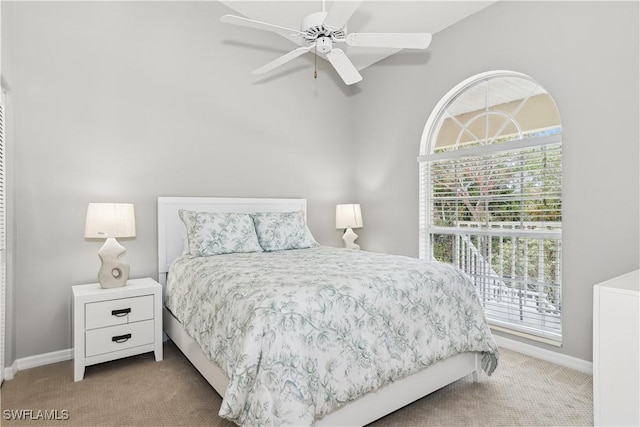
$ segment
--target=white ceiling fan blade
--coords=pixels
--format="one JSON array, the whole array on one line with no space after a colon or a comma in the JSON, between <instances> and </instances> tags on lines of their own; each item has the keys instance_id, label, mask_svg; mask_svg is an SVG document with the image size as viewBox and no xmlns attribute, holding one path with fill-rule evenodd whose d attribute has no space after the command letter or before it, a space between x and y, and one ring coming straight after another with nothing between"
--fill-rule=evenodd
<instances>
[{"instance_id":1,"label":"white ceiling fan blade","mask_svg":"<svg viewBox=\"0 0 640 427\"><path fill-rule=\"evenodd\" d=\"M392 48L403 49L407 48L412 49L426 49L431 42L432 36L428 33L352 33L347 35L346 40L348 45L356 47L369 47Z\"/></svg>"},{"instance_id":2,"label":"white ceiling fan blade","mask_svg":"<svg viewBox=\"0 0 640 427\"><path fill-rule=\"evenodd\" d=\"M362 77L358 71L346 55L341 49L334 48L326 54L326 57L333 66L345 83L345 84L350 85L358 82L362 80Z\"/></svg>"},{"instance_id":3,"label":"white ceiling fan blade","mask_svg":"<svg viewBox=\"0 0 640 427\"><path fill-rule=\"evenodd\" d=\"M251 74L263 74L268 72L275 68L284 64L306 53L312 49L313 45L298 48L272 61L258 69L254 70Z\"/></svg>"},{"instance_id":4,"label":"white ceiling fan blade","mask_svg":"<svg viewBox=\"0 0 640 427\"><path fill-rule=\"evenodd\" d=\"M281 34L287 36L304 34L299 31L299 30L283 27L276 25L266 23L242 17L227 14L221 17L221 22L236 25L257 29L270 31Z\"/></svg>"},{"instance_id":5,"label":"white ceiling fan blade","mask_svg":"<svg viewBox=\"0 0 640 427\"><path fill-rule=\"evenodd\" d=\"M347 22L360 5L362 0L353 1L349 0L335 0L326 17L324 22L326 26L338 29L344 27Z\"/></svg>"}]
</instances>

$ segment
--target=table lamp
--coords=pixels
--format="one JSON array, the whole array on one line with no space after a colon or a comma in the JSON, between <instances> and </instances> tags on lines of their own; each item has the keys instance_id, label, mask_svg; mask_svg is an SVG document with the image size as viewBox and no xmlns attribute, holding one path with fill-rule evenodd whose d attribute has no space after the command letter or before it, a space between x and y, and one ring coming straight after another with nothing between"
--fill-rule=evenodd
<instances>
[{"instance_id":1,"label":"table lamp","mask_svg":"<svg viewBox=\"0 0 640 427\"><path fill-rule=\"evenodd\" d=\"M344 229L343 240L346 248L351 249L360 249L360 246L354 242L358 237L352 228L361 228L363 224L360 204L338 204L336 207L336 229Z\"/></svg>"},{"instance_id":2,"label":"table lamp","mask_svg":"<svg viewBox=\"0 0 640 427\"><path fill-rule=\"evenodd\" d=\"M85 238L107 238L98 253L101 263L101 267L98 273L98 280L102 288L111 288L125 286L129 277L130 267L123 257L126 252L125 248L117 242L116 238L127 238L136 237L134 205L129 203L89 203L87 212L85 230Z\"/></svg>"}]
</instances>

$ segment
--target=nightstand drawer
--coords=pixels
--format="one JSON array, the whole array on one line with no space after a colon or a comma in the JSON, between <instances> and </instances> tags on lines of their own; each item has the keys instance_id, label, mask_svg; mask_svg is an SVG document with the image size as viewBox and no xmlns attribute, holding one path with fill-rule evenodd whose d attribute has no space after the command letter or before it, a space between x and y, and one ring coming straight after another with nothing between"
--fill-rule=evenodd
<instances>
[{"instance_id":1,"label":"nightstand drawer","mask_svg":"<svg viewBox=\"0 0 640 427\"><path fill-rule=\"evenodd\" d=\"M85 357L89 357L97 355L126 349L134 347L154 343L154 319L145 321L86 331L85 349Z\"/></svg>"},{"instance_id":2,"label":"nightstand drawer","mask_svg":"<svg viewBox=\"0 0 640 427\"><path fill-rule=\"evenodd\" d=\"M146 295L132 298L117 299L85 304L85 328L88 330L110 326L125 324L154 318L154 295Z\"/></svg>"}]
</instances>

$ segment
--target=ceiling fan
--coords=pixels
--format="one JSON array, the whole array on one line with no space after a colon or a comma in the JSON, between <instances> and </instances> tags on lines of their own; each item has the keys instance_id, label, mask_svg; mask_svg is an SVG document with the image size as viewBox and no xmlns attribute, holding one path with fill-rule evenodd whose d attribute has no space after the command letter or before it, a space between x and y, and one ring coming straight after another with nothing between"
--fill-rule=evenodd
<instances>
[{"instance_id":1,"label":"ceiling fan","mask_svg":"<svg viewBox=\"0 0 640 427\"><path fill-rule=\"evenodd\" d=\"M225 15L220 18L222 22L256 29L274 32L285 36L301 46L255 70L252 74L264 74L310 51L315 48L315 53L325 54L327 59L348 86L363 80L361 75L342 49L335 46L345 42L348 46L405 49L426 49L430 44L432 37L430 33L347 33L346 26L347 22L359 6L362 1L351 1L335 0L329 11L325 11L325 1L322 0L322 11L311 14L303 18L299 30L293 29L233 15Z\"/></svg>"}]
</instances>

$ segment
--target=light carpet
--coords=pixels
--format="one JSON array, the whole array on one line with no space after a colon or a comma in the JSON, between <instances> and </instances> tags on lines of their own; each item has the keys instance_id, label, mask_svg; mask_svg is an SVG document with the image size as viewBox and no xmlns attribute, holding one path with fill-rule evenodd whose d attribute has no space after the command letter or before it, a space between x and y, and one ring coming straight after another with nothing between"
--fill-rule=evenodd
<instances>
[{"instance_id":1,"label":"light carpet","mask_svg":"<svg viewBox=\"0 0 640 427\"><path fill-rule=\"evenodd\" d=\"M87 367L84 381L73 382L73 361L67 361L18 372L13 380L5 381L0 390L2 417L0 421L1 426L212 426L219 427L236 425L217 416L222 399L169 340L164 346L164 360L156 363L152 353ZM593 425L592 376L502 348L498 368L490 378L483 374L477 383L465 378L439 390L371 424L376 427L391 426L546 426ZM17 413L38 419L8 420ZM46 421L42 411L47 411L60 419Z\"/></svg>"}]
</instances>

